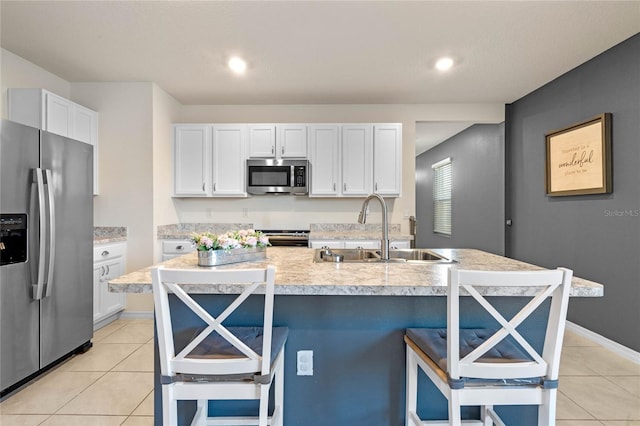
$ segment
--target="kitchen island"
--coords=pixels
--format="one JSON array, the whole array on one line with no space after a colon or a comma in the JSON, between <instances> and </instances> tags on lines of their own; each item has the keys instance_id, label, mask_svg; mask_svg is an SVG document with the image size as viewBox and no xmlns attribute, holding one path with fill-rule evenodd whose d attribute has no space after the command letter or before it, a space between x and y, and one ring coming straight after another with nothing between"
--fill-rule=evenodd
<instances>
[{"instance_id":1,"label":"kitchen island","mask_svg":"<svg viewBox=\"0 0 640 426\"><path fill-rule=\"evenodd\" d=\"M269 247L265 261L226 265L219 268L250 268L273 264L277 267L274 325L288 326L290 330L285 356L285 424L293 426L358 425L404 425L405 351L403 341L404 329L408 327L446 327L446 292L447 272L452 263L418 264L386 263L312 263L314 250L303 248ZM537 266L473 249L434 249L436 253L453 260L458 267L468 269L501 270L539 270ZM427 380L420 380L421 412L424 418L446 418L446 402ZM237 287L212 284L186 287L209 309L215 311L217 305L239 291ZM109 282L110 291L138 293L151 292L150 268L145 268ZM527 302L528 289L488 289L486 295L490 297L500 297L499 306L505 315L516 311ZM507 424L536 425L536 407L505 407L502 411ZM574 276L571 297L598 297L603 295L603 285ZM488 320L473 303L465 298L461 304L463 326L483 326ZM296 376L296 353L300 350L312 350L314 354L314 376ZM531 335L540 346L544 336L540 325L546 318L547 312L543 308L532 320L523 325L522 333ZM197 269L197 254L192 253L162 263L169 268ZM156 356L156 424L161 425L159 371ZM233 320L239 325L251 324L259 313L248 312ZM181 406L182 419L185 423L193 404L186 403ZM193 325L192 319L177 318L185 328ZM234 410L235 406L216 407L212 402L210 409ZM473 415L475 410L471 407L466 414Z\"/></svg>"}]
</instances>

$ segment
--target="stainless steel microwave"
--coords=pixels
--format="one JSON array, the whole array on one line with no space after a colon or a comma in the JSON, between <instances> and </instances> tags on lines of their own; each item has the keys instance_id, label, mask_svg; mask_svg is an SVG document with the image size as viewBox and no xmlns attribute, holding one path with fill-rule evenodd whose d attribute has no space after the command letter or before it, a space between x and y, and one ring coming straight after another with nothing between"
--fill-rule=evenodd
<instances>
[{"instance_id":1,"label":"stainless steel microwave","mask_svg":"<svg viewBox=\"0 0 640 426\"><path fill-rule=\"evenodd\" d=\"M263 159L249 159L247 162L247 193L256 195L275 194L280 194L303 195L308 194L310 173L309 164L309 160Z\"/></svg>"}]
</instances>

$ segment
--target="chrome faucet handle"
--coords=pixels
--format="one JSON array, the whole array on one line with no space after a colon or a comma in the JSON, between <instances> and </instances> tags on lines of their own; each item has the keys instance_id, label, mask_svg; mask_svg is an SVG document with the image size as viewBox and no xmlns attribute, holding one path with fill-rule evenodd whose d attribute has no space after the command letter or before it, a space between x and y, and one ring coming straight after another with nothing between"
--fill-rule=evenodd
<instances>
[{"instance_id":1,"label":"chrome faucet handle","mask_svg":"<svg viewBox=\"0 0 640 426\"><path fill-rule=\"evenodd\" d=\"M330 256L333 254L330 248L326 246L323 246L320 250L320 257L322 258Z\"/></svg>"}]
</instances>

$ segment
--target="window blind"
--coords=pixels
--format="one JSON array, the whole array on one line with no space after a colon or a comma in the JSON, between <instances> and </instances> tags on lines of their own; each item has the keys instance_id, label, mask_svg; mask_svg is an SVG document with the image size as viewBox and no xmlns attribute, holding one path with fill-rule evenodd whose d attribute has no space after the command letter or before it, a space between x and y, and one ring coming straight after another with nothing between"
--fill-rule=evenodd
<instances>
[{"instance_id":1,"label":"window blind","mask_svg":"<svg viewBox=\"0 0 640 426\"><path fill-rule=\"evenodd\" d=\"M433 173L433 204L434 232L447 235L451 235L452 231L452 223L451 219L452 215L452 165L451 158L447 158L432 165Z\"/></svg>"}]
</instances>

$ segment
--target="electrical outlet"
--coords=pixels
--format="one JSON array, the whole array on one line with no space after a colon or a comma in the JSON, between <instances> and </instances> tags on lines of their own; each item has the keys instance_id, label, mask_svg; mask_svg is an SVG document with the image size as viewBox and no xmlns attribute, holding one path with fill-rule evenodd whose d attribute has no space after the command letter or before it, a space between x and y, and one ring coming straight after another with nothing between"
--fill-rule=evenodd
<instances>
[{"instance_id":1,"label":"electrical outlet","mask_svg":"<svg viewBox=\"0 0 640 426\"><path fill-rule=\"evenodd\" d=\"M297 376L313 376L313 350L301 350L297 352Z\"/></svg>"}]
</instances>

